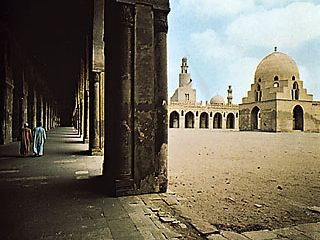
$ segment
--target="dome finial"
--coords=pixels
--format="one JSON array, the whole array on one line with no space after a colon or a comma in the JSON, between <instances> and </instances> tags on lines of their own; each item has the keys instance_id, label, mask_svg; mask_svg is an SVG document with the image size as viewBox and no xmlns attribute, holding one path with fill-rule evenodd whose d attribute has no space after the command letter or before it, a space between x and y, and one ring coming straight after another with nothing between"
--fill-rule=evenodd
<instances>
[{"instance_id":1,"label":"dome finial","mask_svg":"<svg viewBox=\"0 0 320 240\"><path fill-rule=\"evenodd\" d=\"M275 46L274 49L275 52L277 52L277 46Z\"/></svg>"}]
</instances>

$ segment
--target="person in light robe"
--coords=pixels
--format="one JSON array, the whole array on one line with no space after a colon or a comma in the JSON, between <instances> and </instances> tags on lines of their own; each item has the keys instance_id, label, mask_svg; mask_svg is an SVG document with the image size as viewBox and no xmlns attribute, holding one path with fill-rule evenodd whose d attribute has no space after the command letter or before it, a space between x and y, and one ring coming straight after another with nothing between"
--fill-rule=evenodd
<instances>
[{"instance_id":1,"label":"person in light robe","mask_svg":"<svg viewBox=\"0 0 320 240\"><path fill-rule=\"evenodd\" d=\"M39 122L36 128L34 128L33 132L33 136L34 142L33 149L35 156L41 156L43 155L43 151L44 145L46 141L46 133L45 129L41 126L41 122Z\"/></svg>"},{"instance_id":2,"label":"person in light robe","mask_svg":"<svg viewBox=\"0 0 320 240\"><path fill-rule=\"evenodd\" d=\"M32 140L32 135L31 130L28 126L28 123L25 123L24 126L21 131L21 137L20 150L20 154L25 157L26 156L27 156L30 150L30 148Z\"/></svg>"}]
</instances>

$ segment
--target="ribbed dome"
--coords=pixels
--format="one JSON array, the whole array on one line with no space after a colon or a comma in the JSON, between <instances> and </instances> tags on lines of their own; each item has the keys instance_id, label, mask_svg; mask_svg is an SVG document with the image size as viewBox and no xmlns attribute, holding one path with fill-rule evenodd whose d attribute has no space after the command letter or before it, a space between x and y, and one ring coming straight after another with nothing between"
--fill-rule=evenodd
<instances>
[{"instance_id":1,"label":"ribbed dome","mask_svg":"<svg viewBox=\"0 0 320 240\"><path fill-rule=\"evenodd\" d=\"M212 97L210 101L210 104L213 104L211 105L216 104L224 104L224 98L222 96L218 95L217 95L213 97Z\"/></svg>"},{"instance_id":2,"label":"ribbed dome","mask_svg":"<svg viewBox=\"0 0 320 240\"><path fill-rule=\"evenodd\" d=\"M294 76L294 79L300 79L299 74L298 66L297 65L293 59L287 55L283 53L275 51L264 58L262 60L257 67L255 74L255 81L259 81L260 78L262 82L263 81L272 81L277 80L277 76L279 80L289 80L293 78Z\"/></svg>"}]
</instances>

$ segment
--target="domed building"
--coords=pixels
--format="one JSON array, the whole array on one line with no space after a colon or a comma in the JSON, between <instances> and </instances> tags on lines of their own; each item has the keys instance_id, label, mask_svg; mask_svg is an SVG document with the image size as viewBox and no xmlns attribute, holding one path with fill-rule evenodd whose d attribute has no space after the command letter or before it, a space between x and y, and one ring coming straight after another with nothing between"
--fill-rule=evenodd
<instances>
[{"instance_id":1,"label":"domed building","mask_svg":"<svg viewBox=\"0 0 320 240\"><path fill-rule=\"evenodd\" d=\"M320 102L313 101L313 95L307 93L307 90L303 88L303 82L300 78L299 70L297 65L293 59L286 54L279 52L275 47L275 51L266 56L258 65L254 77L254 81L247 96L242 99L242 104L239 105L240 115L239 130L257 130L273 132L285 132L297 130L301 131L320 132Z\"/></svg>"},{"instance_id":2,"label":"domed building","mask_svg":"<svg viewBox=\"0 0 320 240\"><path fill-rule=\"evenodd\" d=\"M222 96L218 95L215 96L210 99L210 104L213 105L224 105L224 98Z\"/></svg>"},{"instance_id":3,"label":"domed building","mask_svg":"<svg viewBox=\"0 0 320 240\"><path fill-rule=\"evenodd\" d=\"M169 111L169 128L193 128L216 129L227 129L238 130L239 106L235 104L232 104L232 89L230 85L227 91L227 103L225 103L225 99L221 96L217 95L212 97L210 101L205 101L197 102L196 97L196 90L192 88L192 81L188 72L187 58L185 56L182 60L181 71L179 75L179 86L173 95L170 99L168 113Z\"/></svg>"}]
</instances>

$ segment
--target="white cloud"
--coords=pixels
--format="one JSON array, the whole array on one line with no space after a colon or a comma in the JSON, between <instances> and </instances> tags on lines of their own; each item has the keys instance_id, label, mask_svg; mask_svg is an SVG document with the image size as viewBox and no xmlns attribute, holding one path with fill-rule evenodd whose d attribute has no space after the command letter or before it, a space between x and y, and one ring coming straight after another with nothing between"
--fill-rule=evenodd
<instances>
[{"instance_id":1,"label":"white cloud","mask_svg":"<svg viewBox=\"0 0 320 240\"><path fill-rule=\"evenodd\" d=\"M199 17L206 18L214 18L226 16L230 16L235 15L239 13L244 12L254 7L254 0L180 0L178 6L181 10L190 12L191 14L195 14Z\"/></svg>"},{"instance_id":2,"label":"white cloud","mask_svg":"<svg viewBox=\"0 0 320 240\"><path fill-rule=\"evenodd\" d=\"M279 46L280 48L296 48L309 41L320 38L320 7L310 3L293 3L283 8L268 10L270 11L262 11L247 15L242 16L238 18L228 27L227 31L230 38L238 45L250 47L255 46L272 48L274 46Z\"/></svg>"},{"instance_id":3,"label":"white cloud","mask_svg":"<svg viewBox=\"0 0 320 240\"><path fill-rule=\"evenodd\" d=\"M209 58L224 59L231 59L235 57L236 52L234 48L226 43L227 42L223 42L221 38L219 37L215 31L211 29L207 29L206 31L199 33L195 33L191 34L191 42L192 46L197 49L196 50L197 54L199 54Z\"/></svg>"},{"instance_id":4,"label":"white cloud","mask_svg":"<svg viewBox=\"0 0 320 240\"><path fill-rule=\"evenodd\" d=\"M234 102L237 103L241 103L242 97L245 97L250 89L251 84L253 83L254 75L256 68L256 67L260 61L259 59L248 57L242 57L233 62L228 64L227 73L228 71L227 76L226 82L227 80L228 84L232 85L234 98Z\"/></svg>"},{"instance_id":5,"label":"white cloud","mask_svg":"<svg viewBox=\"0 0 320 240\"><path fill-rule=\"evenodd\" d=\"M275 8L284 7L292 3L301 2L305 2L316 3L316 1L312 0L278 0L255 0L255 4L258 6L261 6L267 9Z\"/></svg>"}]
</instances>

